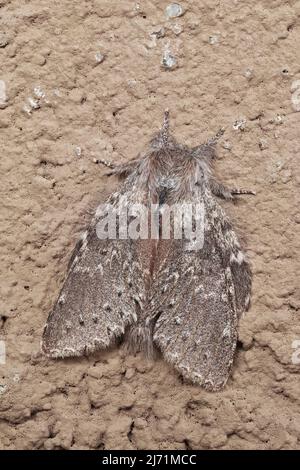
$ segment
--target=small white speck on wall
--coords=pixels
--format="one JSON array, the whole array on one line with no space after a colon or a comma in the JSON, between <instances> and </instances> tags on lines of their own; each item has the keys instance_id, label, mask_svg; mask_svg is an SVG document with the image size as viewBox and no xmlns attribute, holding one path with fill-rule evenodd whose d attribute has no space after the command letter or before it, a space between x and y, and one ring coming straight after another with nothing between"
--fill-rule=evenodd
<instances>
[{"instance_id":1,"label":"small white speck on wall","mask_svg":"<svg viewBox=\"0 0 300 470\"><path fill-rule=\"evenodd\" d=\"M7 102L6 87L6 85L4 81L2 80L0 80L0 108L4 106L6 106Z\"/></svg>"},{"instance_id":2,"label":"small white speck on wall","mask_svg":"<svg viewBox=\"0 0 300 470\"><path fill-rule=\"evenodd\" d=\"M0 340L0 365L4 365L6 362L6 349L5 342L2 340Z\"/></svg>"},{"instance_id":3,"label":"small white speck on wall","mask_svg":"<svg viewBox=\"0 0 300 470\"><path fill-rule=\"evenodd\" d=\"M165 12L167 19L174 18L184 15L184 11L181 5L176 3L170 3L166 8Z\"/></svg>"},{"instance_id":4,"label":"small white speck on wall","mask_svg":"<svg viewBox=\"0 0 300 470\"><path fill-rule=\"evenodd\" d=\"M293 82L291 86L292 100L292 105L294 110L298 112L300 111L300 81L299 79L294 81Z\"/></svg>"}]
</instances>

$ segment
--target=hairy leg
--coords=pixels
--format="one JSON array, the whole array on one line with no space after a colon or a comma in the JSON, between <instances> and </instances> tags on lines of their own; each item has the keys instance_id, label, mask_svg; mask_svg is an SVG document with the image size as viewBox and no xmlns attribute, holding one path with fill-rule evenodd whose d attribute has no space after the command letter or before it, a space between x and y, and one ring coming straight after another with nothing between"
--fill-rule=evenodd
<instances>
[{"instance_id":1,"label":"hairy leg","mask_svg":"<svg viewBox=\"0 0 300 470\"><path fill-rule=\"evenodd\" d=\"M122 177L128 176L135 169L137 165L137 160L135 159L129 162L124 163L117 165L109 161L101 159L97 159L96 158L95 163L104 165L105 166L111 169L111 171L107 173L106 172L106 176L116 175Z\"/></svg>"},{"instance_id":2,"label":"hairy leg","mask_svg":"<svg viewBox=\"0 0 300 470\"><path fill-rule=\"evenodd\" d=\"M210 182L210 188L213 194L218 197L229 200L234 199L234 196L239 195L256 195L255 191L251 190L244 189L238 188L228 188L224 186L224 185L213 178L212 178Z\"/></svg>"}]
</instances>

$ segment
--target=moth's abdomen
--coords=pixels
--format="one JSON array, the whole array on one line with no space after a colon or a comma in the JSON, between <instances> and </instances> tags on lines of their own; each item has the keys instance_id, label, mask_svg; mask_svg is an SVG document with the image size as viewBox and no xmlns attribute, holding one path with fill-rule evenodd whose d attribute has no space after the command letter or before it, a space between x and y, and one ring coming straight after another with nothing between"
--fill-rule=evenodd
<instances>
[{"instance_id":1,"label":"moth's abdomen","mask_svg":"<svg viewBox=\"0 0 300 470\"><path fill-rule=\"evenodd\" d=\"M125 340L127 344L129 351L134 354L140 352L144 353L147 358L153 358L153 325L148 325L144 323L138 323L130 326L127 331L125 336Z\"/></svg>"}]
</instances>

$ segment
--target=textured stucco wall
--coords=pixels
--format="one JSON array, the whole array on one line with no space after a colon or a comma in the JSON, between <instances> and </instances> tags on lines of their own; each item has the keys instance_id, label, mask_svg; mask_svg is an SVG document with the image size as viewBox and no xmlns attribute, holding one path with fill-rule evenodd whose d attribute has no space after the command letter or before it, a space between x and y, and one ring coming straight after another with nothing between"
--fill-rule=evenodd
<instances>
[{"instance_id":1,"label":"textured stucco wall","mask_svg":"<svg viewBox=\"0 0 300 470\"><path fill-rule=\"evenodd\" d=\"M299 279L299 208L300 102L295 81L300 79L299 49L300 41L300 2L292 0L220 1L212 0L181 2L186 11L182 17L166 21L164 10L168 3L155 0L138 3L100 0L51 2L44 0L0 0L0 67L1 231L1 279L0 340L6 340L6 365L0 364L0 445L1 449L112 448L198 449L202 448L275 449L300 447L299 386L300 364L292 364L293 343L300 338L299 312L300 302ZM178 140L195 145L212 135L223 125L227 131L219 146L216 172L224 183L256 189L257 197L241 199L236 205L223 203L246 243L254 274L252 309L240 323L239 345L232 375L224 391L213 394L183 382L161 359L149 364L143 357L126 355L122 348L81 359L54 362L43 358L39 350L42 328L63 281L67 261L79 233L89 219L89 209L104 198L117 183L104 177L105 170L92 162L97 156L118 162L135 157L159 126L165 107L170 107L172 127ZM165 71L161 66L162 54L168 50L177 58L177 68ZM164 26L164 37L156 38L151 33L159 31ZM244 130L234 128L234 123L244 121Z\"/></svg>"}]
</instances>

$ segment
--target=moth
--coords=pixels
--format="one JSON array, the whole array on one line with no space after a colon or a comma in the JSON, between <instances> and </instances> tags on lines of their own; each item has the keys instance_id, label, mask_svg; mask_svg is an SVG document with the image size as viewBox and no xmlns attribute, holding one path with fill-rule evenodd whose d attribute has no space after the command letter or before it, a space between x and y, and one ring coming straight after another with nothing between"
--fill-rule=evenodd
<instances>
[{"instance_id":1,"label":"moth","mask_svg":"<svg viewBox=\"0 0 300 470\"><path fill-rule=\"evenodd\" d=\"M216 198L231 200L242 194L256 194L252 191L227 188L214 177L212 168L216 153L216 145L223 132L222 130L204 144L191 148L178 143L169 131L169 112L165 111L163 126L154 136L145 152L129 162L115 166L108 162L100 161L111 168L110 175L117 175L121 182L120 189L109 197L106 203L114 209L120 206L130 208L141 204L149 213L152 207L156 207L158 236L142 238L98 237L97 226L104 216L99 206L87 230L77 244L70 261L66 279L43 331L42 349L46 355L54 358L86 355L124 341L133 352L144 351L147 356L153 356L153 351L160 351L164 359L173 366L185 379L212 391L220 390L226 384L232 365L237 342L237 329L240 316L249 308L251 288L251 269L230 222ZM204 213L201 224L203 238L200 249L190 249L191 239L175 237L173 227L168 238L162 236L161 215L163 207L203 207ZM192 221L191 228L195 227L197 213ZM117 232L120 227L120 220L117 224ZM131 215L129 222L135 218Z\"/></svg>"}]
</instances>

